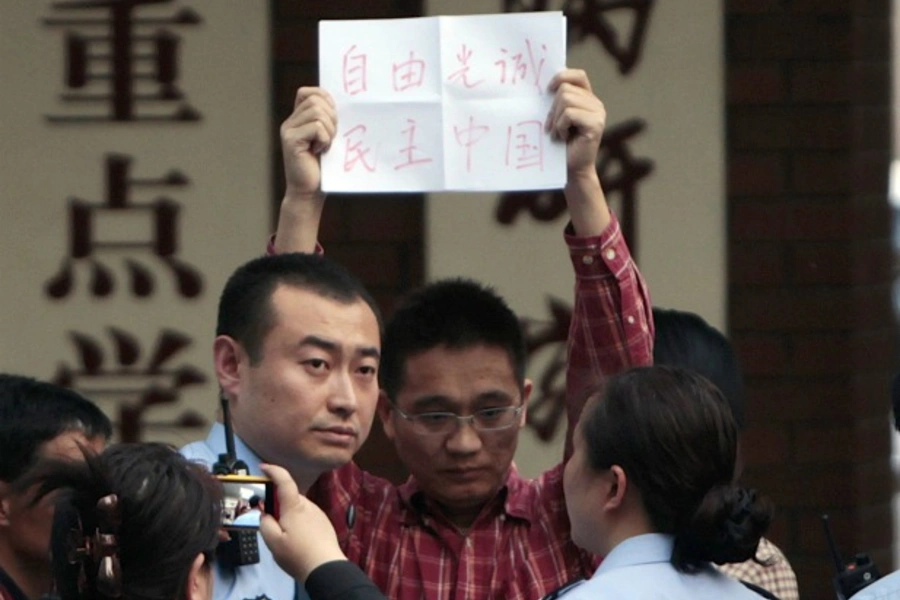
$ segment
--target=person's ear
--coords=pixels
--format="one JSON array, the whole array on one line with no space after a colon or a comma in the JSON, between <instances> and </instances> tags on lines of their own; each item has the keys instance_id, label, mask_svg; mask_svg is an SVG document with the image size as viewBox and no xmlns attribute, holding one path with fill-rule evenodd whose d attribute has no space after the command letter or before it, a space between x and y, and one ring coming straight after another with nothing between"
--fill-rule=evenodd
<instances>
[{"instance_id":1,"label":"person's ear","mask_svg":"<svg viewBox=\"0 0 900 600\"><path fill-rule=\"evenodd\" d=\"M526 425L527 419L527 413L528 405L533 388L533 381L526 378L523 385L522 402L523 410L520 412L518 428L522 428Z\"/></svg>"},{"instance_id":2,"label":"person's ear","mask_svg":"<svg viewBox=\"0 0 900 600\"><path fill-rule=\"evenodd\" d=\"M11 524L12 514L12 506L11 508L12 501L10 489L10 484L4 481L0 480L0 527L7 527Z\"/></svg>"},{"instance_id":3,"label":"person's ear","mask_svg":"<svg viewBox=\"0 0 900 600\"><path fill-rule=\"evenodd\" d=\"M613 465L608 471L609 487L604 500L604 508L613 509L617 509L622 507L628 487L627 475L619 465Z\"/></svg>"},{"instance_id":4,"label":"person's ear","mask_svg":"<svg viewBox=\"0 0 900 600\"><path fill-rule=\"evenodd\" d=\"M394 440L395 433L392 415L394 409L393 405L384 390L380 390L378 400L377 411L383 427L386 436L392 441Z\"/></svg>"},{"instance_id":5,"label":"person's ear","mask_svg":"<svg viewBox=\"0 0 900 600\"><path fill-rule=\"evenodd\" d=\"M191 566L186 584L185 597L186 600L210 600L212 597L212 572L211 565L206 564L206 558L203 553L199 553L195 558Z\"/></svg>"},{"instance_id":6,"label":"person's ear","mask_svg":"<svg viewBox=\"0 0 900 600\"><path fill-rule=\"evenodd\" d=\"M248 362L249 358L240 343L227 335L220 335L215 338L213 347L215 371L221 388L228 398L232 399L236 398L239 390L242 374L242 363Z\"/></svg>"}]
</instances>

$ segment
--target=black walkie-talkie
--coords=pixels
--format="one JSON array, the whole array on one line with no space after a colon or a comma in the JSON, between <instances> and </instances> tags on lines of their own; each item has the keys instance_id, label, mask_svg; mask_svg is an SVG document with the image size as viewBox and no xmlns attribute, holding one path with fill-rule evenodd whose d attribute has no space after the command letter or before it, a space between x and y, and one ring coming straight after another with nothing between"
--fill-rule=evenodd
<instances>
[{"instance_id":1,"label":"black walkie-talkie","mask_svg":"<svg viewBox=\"0 0 900 600\"><path fill-rule=\"evenodd\" d=\"M255 564L259 562L258 528L242 528L230 527L227 523L223 523L223 527L229 536L229 540L220 542L217 548L217 558L225 565L233 567ZM236 457L233 431L231 423L228 399L223 396L221 400L222 415L225 431L226 453L219 455L218 460L213 466L213 473L225 486L230 481L238 480L249 475L249 469L247 465Z\"/></svg>"},{"instance_id":2,"label":"black walkie-talkie","mask_svg":"<svg viewBox=\"0 0 900 600\"><path fill-rule=\"evenodd\" d=\"M847 600L862 589L873 583L880 578L880 573L868 555L864 553L859 553L855 555L853 562L845 564L837 548L830 528L828 514L823 514L821 518L823 523L826 537L835 567L836 573L833 580L835 592L838 600Z\"/></svg>"}]
</instances>

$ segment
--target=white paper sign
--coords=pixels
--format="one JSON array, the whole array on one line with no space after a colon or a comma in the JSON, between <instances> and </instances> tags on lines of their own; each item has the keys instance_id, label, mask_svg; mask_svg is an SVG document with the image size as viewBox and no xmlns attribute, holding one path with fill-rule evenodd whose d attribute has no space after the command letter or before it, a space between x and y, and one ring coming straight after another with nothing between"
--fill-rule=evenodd
<instances>
[{"instance_id":1,"label":"white paper sign","mask_svg":"<svg viewBox=\"0 0 900 600\"><path fill-rule=\"evenodd\" d=\"M322 159L322 188L330 192L374 192L462 190L481 191L552 189L564 187L566 174L565 143L553 141L543 128L554 97L546 89L552 77L565 67L565 20L560 11L476 16L319 22L319 66L321 86L334 96L338 110L338 130L332 146Z\"/></svg>"}]
</instances>

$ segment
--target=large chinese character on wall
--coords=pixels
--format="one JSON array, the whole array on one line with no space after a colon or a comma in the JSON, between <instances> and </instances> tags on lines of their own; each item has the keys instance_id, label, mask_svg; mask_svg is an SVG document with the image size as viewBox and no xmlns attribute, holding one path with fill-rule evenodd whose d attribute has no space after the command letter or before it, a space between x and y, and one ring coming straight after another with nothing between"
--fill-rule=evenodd
<instances>
[{"instance_id":1,"label":"large chinese character on wall","mask_svg":"<svg viewBox=\"0 0 900 600\"><path fill-rule=\"evenodd\" d=\"M2 271L11 283L0 292L0 329L9 343L0 348L0 371L21 372L72 387L98 403L115 421L117 438L124 441L157 439L179 443L200 437L214 415L218 392L212 372L211 348L218 292L233 268L262 252L269 227L268 13L246 10L246 3L227 0L211 4L194 0L38 0L0 5L0 33L10 48L0 72L8 89L17 91L0 99L2 113L17 116L0 123L2 139L23 141L0 162L0 230ZM241 98L239 103L222 102L223 98Z\"/></svg>"},{"instance_id":2,"label":"large chinese character on wall","mask_svg":"<svg viewBox=\"0 0 900 600\"><path fill-rule=\"evenodd\" d=\"M103 121L195 121L200 119L200 113L187 102L184 92L179 85L179 55L181 38L176 30L196 26L203 21L191 7L182 8L165 17L145 16L141 9L156 4L174 5L173 0L74 0L51 3L52 14L44 20L44 24L65 30L65 91L58 96L66 108L66 113L49 115L50 121L63 122Z\"/></svg>"},{"instance_id":3,"label":"large chinese character on wall","mask_svg":"<svg viewBox=\"0 0 900 600\"><path fill-rule=\"evenodd\" d=\"M167 273L179 296L195 299L203 290L203 282L198 270L177 258L179 204L166 194L144 201L133 198L137 190L171 189L188 185L187 177L175 169L160 178L129 178L130 156L108 155L105 160L106 199L102 202L91 202L75 197L68 201L69 255L63 259L63 268L46 283L45 290L50 298L62 300L77 292L76 274L81 266L88 282L80 291L95 297L110 297L119 287L125 296L152 297L156 289L159 270ZM134 335L110 325L111 353L104 353L100 342L87 334L75 331L68 332L77 351L77 367L62 365L54 379L56 383L74 388L89 398L114 404L120 440L128 442L140 441L143 428L166 426L203 427L207 422L194 411L187 411L169 423L141 422L148 408L165 404L177 404L180 390L186 386L205 383L208 379L198 367L186 365L174 369L169 364L179 351L192 343L191 337L178 331L160 331L146 360L142 361L141 343ZM116 214L146 230L146 236L134 239L133 228L123 227L123 222L104 222L103 215ZM106 262L119 259L128 274L127 286L118 285L112 269Z\"/></svg>"},{"instance_id":4,"label":"large chinese character on wall","mask_svg":"<svg viewBox=\"0 0 900 600\"><path fill-rule=\"evenodd\" d=\"M134 296L151 297L157 285L154 270L164 266L181 296L193 299L203 290L202 278L196 268L177 258L180 204L166 194L145 201L130 199L135 189L171 189L188 185L188 177L174 169L161 178L140 179L127 177L132 158L122 155L107 155L105 162L106 199L101 202L90 202L75 196L68 201L69 252L62 262L62 269L46 283L46 292L51 298L63 299L73 291L78 265L89 268L89 293L102 298L113 293L117 284L106 261L120 258L129 272L128 289ZM116 223L104 222L104 216L114 215L134 222L138 227L146 230L145 237L134 239L120 221Z\"/></svg>"}]
</instances>

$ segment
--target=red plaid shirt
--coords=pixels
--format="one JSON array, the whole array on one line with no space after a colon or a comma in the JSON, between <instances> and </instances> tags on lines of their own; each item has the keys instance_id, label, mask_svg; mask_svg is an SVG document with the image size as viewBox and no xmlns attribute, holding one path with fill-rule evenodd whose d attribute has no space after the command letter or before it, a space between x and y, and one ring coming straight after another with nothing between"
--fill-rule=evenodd
<instances>
[{"instance_id":1,"label":"red plaid shirt","mask_svg":"<svg viewBox=\"0 0 900 600\"><path fill-rule=\"evenodd\" d=\"M762 564L751 559L741 563L730 563L716 566L719 570L736 579L754 584L771 592L781 600L799 600L798 582L795 574L787 559L779 548L766 538L762 538L759 544L756 557Z\"/></svg>"},{"instance_id":2,"label":"red plaid shirt","mask_svg":"<svg viewBox=\"0 0 900 600\"><path fill-rule=\"evenodd\" d=\"M310 494L331 517L347 558L358 564L387 596L395 600L535 600L578 577L589 577L599 561L577 548L571 540L562 486L562 463L533 481L521 478L513 466L499 495L486 505L467 533L461 534L421 492L412 478L399 488L350 464L322 476ZM570 427L581 411L587 387L599 383L601 377L633 366L651 364L653 332L651 306L644 281L633 262L615 217L601 237L577 238L567 233L566 238L576 275L576 300L568 339L567 406Z\"/></svg>"}]
</instances>

